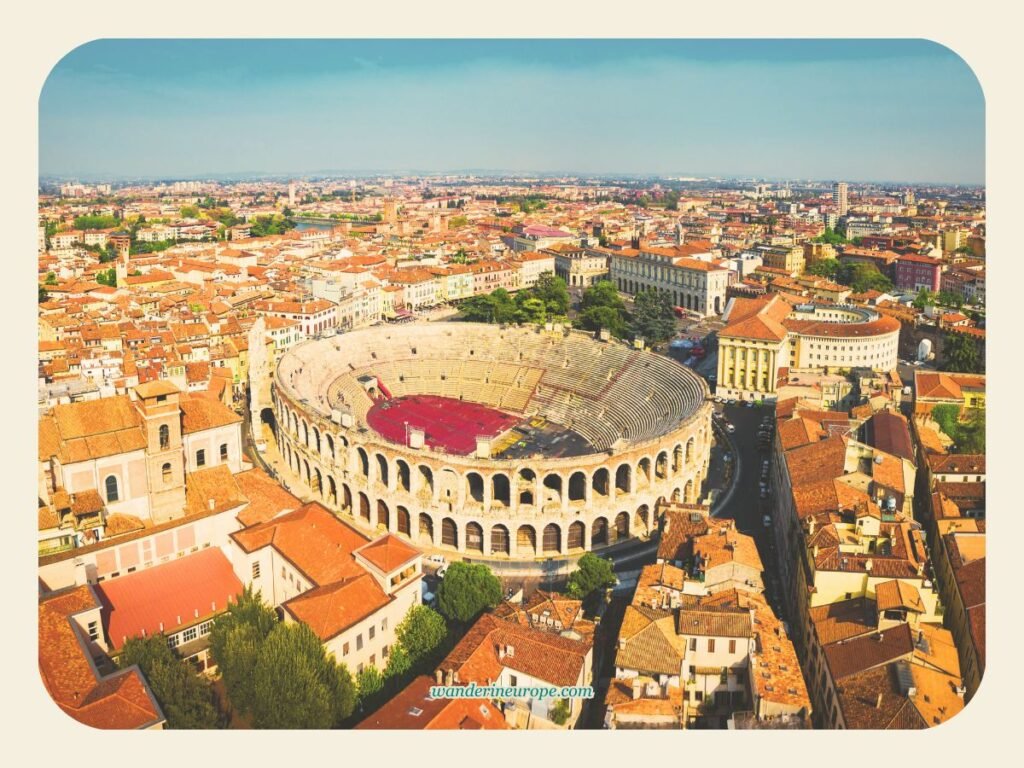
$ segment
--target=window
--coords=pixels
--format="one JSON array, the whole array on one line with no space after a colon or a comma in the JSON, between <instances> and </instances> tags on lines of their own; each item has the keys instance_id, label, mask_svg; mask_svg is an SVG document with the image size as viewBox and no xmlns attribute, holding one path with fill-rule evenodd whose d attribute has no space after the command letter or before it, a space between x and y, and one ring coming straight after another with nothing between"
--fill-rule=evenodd
<instances>
[{"instance_id":1,"label":"window","mask_svg":"<svg viewBox=\"0 0 1024 768\"><path fill-rule=\"evenodd\" d=\"M364 665L363 663L359 663L357 666L357 674L359 674L363 671Z\"/></svg>"},{"instance_id":2,"label":"window","mask_svg":"<svg viewBox=\"0 0 1024 768\"><path fill-rule=\"evenodd\" d=\"M698 690L699 691L695 691L694 695L697 702L701 702L703 699L703 692Z\"/></svg>"},{"instance_id":3,"label":"window","mask_svg":"<svg viewBox=\"0 0 1024 768\"><path fill-rule=\"evenodd\" d=\"M381 625L381 631L385 631L387 630L388 622L386 617L382 620Z\"/></svg>"},{"instance_id":4,"label":"window","mask_svg":"<svg viewBox=\"0 0 1024 768\"><path fill-rule=\"evenodd\" d=\"M106 478L105 483L105 488L107 500L108 503L119 501L119 495L118 482L115 476L111 475Z\"/></svg>"},{"instance_id":5,"label":"window","mask_svg":"<svg viewBox=\"0 0 1024 768\"><path fill-rule=\"evenodd\" d=\"M708 641L708 652L710 653L714 652L715 648L715 641L713 638L709 638Z\"/></svg>"},{"instance_id":6,"label":"window","mask_svg":"<svg viewBox=\"0 0 1024 768\"><path fill-rule=\"evenodd\" d=\"M369 659L369 662L371 666L375 665L376 661L376 658L375 654L372 654Z\"/></svg>"},{"instance_id":7,"label":"window","mask_svg":"<svg viewBox=\"0 0 1024 768\"><path fill-rule=\"evenodd\" d=\"M343 656L347 656L349 653L350 649L350 645L347 641L343 645L342 652Z\"/></svg>"},{"instance_id":8,"label":"window","mask_svg":"<svg viewBox=\"0 0 1024 768\"><path fill-rule=\"evenodd\" d=\"M375 626L370 625L368 632L369 640L373 640L375 636Z\"/></svg>"},{"instance_id":9,"label":"window","mask_svg":"<svg viewBox=\"0 0 1024 768\"><path fill-rule=\"evenodd\" d=\"M175 648L180 644L180 639L178 635L170 635L167 641L170 648Z\"/></svg>"},{"instance_id":10,"label":"window","mask_svg":"<svg viewBox=\"0 0 1024 768\"><path fill-rule=\"evenodd\" d=\"M95 642L98 638L98 624L95 620L87 624L89 638Z\"/></svg>"},{"instance_id":11,"label":"window","mask_svg":"<svg viewBox=\"0 0 1024 768\"><path fill-rule=\"evenodd\" d=\"M513 675L509 675L509 683L510 687L517 687L517 676Z\"/></svg>"},{"instance_id":12,"label":"window","mask_svg":"<svg viewBox=\"0 0 1024 768\"><path fill-rule=\"evenodd\" d=\"M170 463L164 463L162 466L162 479L164 483L170 483L172 479L172 471Z\"/></svg>"},{"instance_id":13,"label":"window","mask_svg":"<svg viewBox=\"0 0 1024 768\"><path fill-rule=\"evenodd\" d=\"M697 638L691 638L690 641L690 651L694 653L697 649Z\"/></svg>"},{"instance_id":14,"label":"window","mask_svg":"<svg viewBox=\"0 0 1024 768\"><path fill-rule=\"evenodd\" d=\"M252 567L252 579L258 579L260 576L260 564L257 560L257 562L253 562Z\"/></svg>"},{"instance_id":15,"label":"window","mask_svg":"<svg viewBox=\"0 0 1024 768\"><path fill-rule=\"evenodd\" d=\"M199 449L196 453L196 465L202 467L200 466L205 466L205 449Z\"/></svg>"},{"instance_id":16,"label":"window","mask_svg":"<svg viewBox=\"0 0 1024 768\"><path fill-rule=\"evenodd\" d=\"M220 461L224 462L228 461L228 446L226 443L220 445Z\"/></svg>"},{"instance_id":17,"label":"window","mask_svg":"<svg viewBox=\"0 0 1024 768\"><path fill-rule=\"evenodd\" d=\"M356 640L356 649L357 651L362 649L363 645L363 639L361 634L358 634Z\"/></svg>"},{"instance_id":18,"label":"window","mask_svg":"<svg viewBox=\"0 0 1024 768\"><path fill-rule=\"evenodd\" d=\"M169 435L169 426L165 424L159 427L159 445L161 450L165 450L169 448L170 444Z\"/></svg>"},{"instance_id":19,"label":"window","mask_svg":"<svg viewBox=\"0 0 1024 768\"><path fill-rule=\"evenodd\" d=\"M213 621L208 621L199 625L199 635L202 636L208 635L212 630L213 625Z\"/></svg>"},{"instance_id":20,"label":"window","mask_svg":"<svg viewBox=\"0 0 1024 768\"><path fill-rule=\"evenodd\" d=\"M734 639L730 639L729 642L729 653L731 654L735 654L736 650L736 642Z\"/></svg>"},{"instance_id":21,"label":"window","mask_svg":"<svg viewBox=\"0 0 1024 768\"><path fill-rule=\"evenodd\" d=\"M382 658L387 659L389 655L389 647L388 645L384 645L382 649Z\"/></svg>"},{"instance_id":22,"label":"window","mask_svg":"<svg viewBox=\"0 0 1024 768\"><path fill-rule=\"evenodd\" d=\"M196 639L198 635L197 627L192 627L185 630L182 635L183 642L189 642Z\"/></svg>"}]
</instances>

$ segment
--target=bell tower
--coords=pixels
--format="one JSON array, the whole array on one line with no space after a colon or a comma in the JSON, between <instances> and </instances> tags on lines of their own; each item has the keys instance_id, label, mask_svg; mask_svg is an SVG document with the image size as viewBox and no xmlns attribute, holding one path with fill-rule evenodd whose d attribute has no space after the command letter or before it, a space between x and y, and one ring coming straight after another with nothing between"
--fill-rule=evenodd
<instances>
[{"instance_id":1,"label":"bell tower","mask_svg":"<svg viewBox=\"0 0 1024 768\"><path fill-rule=\"evenodd\" d=\"M166 381L154 381L138 385L135 389L136 404L143 421L143 429L146 441L146 469L151 519L157 524L185 516L185 468L181 426L180 391L174 384Z\"/></svg>"}]
</instances>

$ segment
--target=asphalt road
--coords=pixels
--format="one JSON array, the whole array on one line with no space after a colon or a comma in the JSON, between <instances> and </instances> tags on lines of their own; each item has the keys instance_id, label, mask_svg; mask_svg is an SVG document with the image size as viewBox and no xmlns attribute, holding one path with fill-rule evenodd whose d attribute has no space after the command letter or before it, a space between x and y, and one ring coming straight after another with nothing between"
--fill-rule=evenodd
<instances>
[{"instance_id":1,"label":"asphalt road","mask_svg":"<svg viewBox=\"0 0 1024 768\"><path fill-rule=\"evenodd\" d=\"M735 519L738 531L754 537L765 571L766 596L778 613L780 609L778 598L778 569L774 544L770 529L762 524L763 515L770 514L769 499L761 500L759 485L763 459L772 459L770 450L760 450L757 433L764 416L772 413L774 422L774 412L772 406L748 407L740 404L734 405L716 404L716 411L723 414L737 429L729 435L735 448L734 462L738 461L738 476L733 494L716 510L715 517Z\"/></svg>"}]
</instances>

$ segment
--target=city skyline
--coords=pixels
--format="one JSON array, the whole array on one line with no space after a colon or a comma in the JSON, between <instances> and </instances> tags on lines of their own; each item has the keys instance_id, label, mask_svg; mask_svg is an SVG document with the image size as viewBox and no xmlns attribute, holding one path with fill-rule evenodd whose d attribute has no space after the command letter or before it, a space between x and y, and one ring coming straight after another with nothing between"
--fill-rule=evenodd
<instances>
[{"instance_id":1,"label":"city skyline","mask_svg":"<svg viewBox=\"0 0 1024 768\"><path fill-rule=\"evenodd\" d=\"M312 175L346 167L350 173L506 173L510 174L846 180L852 182L984 185L984 98L970 68L950 49L924 40L363 40L359 41L209 40L101 40L76 48L54 67L40 97L40 175L87 179L176 178Z\"/></svg>"}]
</instances>

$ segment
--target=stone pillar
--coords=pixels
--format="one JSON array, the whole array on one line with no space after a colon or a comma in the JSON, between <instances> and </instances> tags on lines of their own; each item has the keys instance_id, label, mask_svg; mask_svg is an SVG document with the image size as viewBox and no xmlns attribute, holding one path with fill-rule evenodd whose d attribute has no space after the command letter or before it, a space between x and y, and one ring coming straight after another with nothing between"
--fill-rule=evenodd
<instances>
[{"instance_id":1,"label":"stone pillar","mask_svg":"<svg viewBox=\"0 0 1024 768\"><path fill-rule=\"evenodd\" d=\"M494 479L493 475L481 475L483 482L483 491L482 498L483 510L485 515L490 511L493 500L493 483Z\"/></svg>"}]
</instances>

